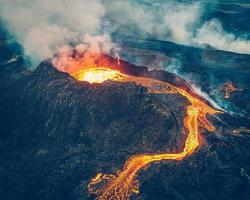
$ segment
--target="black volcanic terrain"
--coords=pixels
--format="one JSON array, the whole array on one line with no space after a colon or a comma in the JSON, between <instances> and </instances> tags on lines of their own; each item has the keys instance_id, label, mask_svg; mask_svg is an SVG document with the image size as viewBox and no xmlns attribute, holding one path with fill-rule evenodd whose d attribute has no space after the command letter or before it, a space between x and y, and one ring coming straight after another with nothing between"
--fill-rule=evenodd
<instances>
[{"instance_id":1,"label":"black volcanic terrain","mask_svg":"<svg viewBox=\"0 0 250 200\"><path fill-rule=\"evenodd\" d=\"M42 200L46 199L53 200L61 199L84 200L95 199L87 193L87 186L91 178L99 172L109 173L113 174L122 167L126 159L138 153L174 152L181 149L185 140L183 120L188 102L184 97L176 94L153 95L147 93L147 89L132 83L122 83L107 81L102 84L92 84L77 81L67 74L58 71L47 61L41 64L35 71L27 71L19 68L17 77L15 70L2 70L0 77L0 153L0 199L7 200ZM142 170L139 174L140 186L140 194L131 199L160 200L183 200L187 199L198 200L224 199L233 200L249 200L250 192L250 134L244 131L237 133L233 132L234 127L245 126L244 120L225 114L217 117L210 116L217 129L214 133L208 133L202 129L202 144L196 152L182 161L168 161L150 165L146 171ZM162 71L148 72L148 76L162 75L161 79L174 76Z\"/></svg>"}]
</instances>

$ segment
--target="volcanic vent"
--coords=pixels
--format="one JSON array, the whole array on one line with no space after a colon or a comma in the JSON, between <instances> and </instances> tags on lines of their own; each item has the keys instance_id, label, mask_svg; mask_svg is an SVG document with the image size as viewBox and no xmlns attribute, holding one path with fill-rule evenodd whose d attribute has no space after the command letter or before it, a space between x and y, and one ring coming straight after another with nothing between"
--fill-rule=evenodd
<instances>
[{"instance_id":1,"label":"volcanic vent","mask_svg":"<svg viewBox=\"0 0 250 200\"><path fill-rule=\"evenodd\" d=\"M54 68L50 61L45 61L33 72L26 72L17 80L13 80L9 86L1 87L5 95L0 101L1 137L1 152L6 152L1 155L0 188L5 191L3 199L86 199L127 199L135 196L139 198L154 200L177 199L203 199L208 200L217 198L238 199L247 199L249 183L248 179L249 157L245 156L249 145L249 135L229 134L232 129L226 119L226 114L220 115L221 122L214 117L218 112L210 104L196 94L184 80L173 74L163 71L156 70L150 71L145 67L135 66L125 62L117 60L105 55L95 55L89 60L78 59L85 56L76 54L61 63L61 59L53 61L62 72ZM96 84L90 76L104 71L113 78L106 80L105 76L100 75L102 81ZM75 65L86 62L87 61L92 65ZM240 121L230 117L230 125L234 121ZM88 68L79 68L79 66L88 66ZM224 136L217 137L218 132ZM214 131L211 135L207 130ZM75 79L80 76L81 81ZM244 191L239 193L238 188Z\"/></svg>"},{"instance_id":2,"label":"volcanic vent","mask_svg":"<svg viewBox=\"0 0 250 200\"><path fill-rule=\"evenodd\" d=\"M186 140L182 150L178 150L178 152L157 153L151 152L144 154L132 155L125 163L123 170L119 171L114 175L98 173L95 178L93 178L88 186L88 189L91 194L96 194L98 200L120 199L129 200L132 193L139 194L139 184L137 178L137 173L144 167L150 164L158 161L171 160L181 160L193 153L199 146L199 129L202 125L207 131L213 131L216 129L206 118L208 114L212 115L220 113L222 112L213 108L212 108L196 96L191 94L183 88L172 85L166 81L158 80L156 78L143 76L144 75L138 76L121 73L119 67L120 63L111 63L113 62L106 63L102 61L106 61L104 55L91 55L87 54L77 59L83 60L78 66L74 64L75 71L73 73L70 69L69 72L72 76L81 81L86 81L92 83L102 83L105 81L109 80L121 82L131 82L144 87L148 89L148 93L155 94L179 94L186 98L191 104L187 106L184 121L183 123L186 131ZM55 65L60 67L57 60L55 61ZM102 182L103 182L102 186L96 187Z\"/></svg>"}]
</instances>

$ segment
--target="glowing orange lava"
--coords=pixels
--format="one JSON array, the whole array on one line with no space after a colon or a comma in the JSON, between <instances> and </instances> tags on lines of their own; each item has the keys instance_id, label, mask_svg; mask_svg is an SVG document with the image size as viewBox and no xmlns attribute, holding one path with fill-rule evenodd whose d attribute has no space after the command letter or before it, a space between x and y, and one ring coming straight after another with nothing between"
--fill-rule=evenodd
<instances>
[{"instance_id":1,"label":"glowing orange lava","mask_svg":"<svg viewBox=\"0 0 250 200\"><path fill-rule=\"evenodd\" d=\"M103 83L104 81L111 80L118 80L122 79L122 74L115 70L113 70L106 68L89 68L91 69L81 70L73 75L76 79L82 81L86 81L90 83Z\"/></svg>"},{"instance_id":2,"label":"glowing orange lava","mask_svg":"<svg viewBox=\"0 0 250 200\"><path fill-rule=\"evenodd\" d=\"M168 83L150 78L126 75L114 70L106 68L91 68L87 70L79 72L78 75L74 75L78 80L85 81L92 83L100 83L108 79L123 82L133 82L147 88L149 93L165 94L168 93L176 93L180 94L188 99L191 105L187 106L186 116L184 119L184 124L187 134L184 148L180 152L174 153L152 154L143 154L131 156L126 162L122 170L113 175L98 173L91 181L88 186L88 190L90 194L95 194L97 200L108 200L112 199L125 200L129 200L132 193L139 193L139 184L137 180L137 173L145 166L153 162L165 160L181 160L194 152L199 145L199 126L201 125L206 129L213 132L216 128L207 120L206 115L208 114L213 115L221 112L209 106L201 100L191 95L186 91Z\"/></svg>"},{"instance_id":3,"label":"glowing orange lava","mask_svg":"<svg viewBox=\"0 0 250 200\"><path fill-rule=\"evenodd\" d=\"M229 99L231 97L231 93L237 91L242 91L242 89L238 88L235 87L232 82L228 82L224 84L224 97L225 99Z\"/></svg>"}]
</instances>

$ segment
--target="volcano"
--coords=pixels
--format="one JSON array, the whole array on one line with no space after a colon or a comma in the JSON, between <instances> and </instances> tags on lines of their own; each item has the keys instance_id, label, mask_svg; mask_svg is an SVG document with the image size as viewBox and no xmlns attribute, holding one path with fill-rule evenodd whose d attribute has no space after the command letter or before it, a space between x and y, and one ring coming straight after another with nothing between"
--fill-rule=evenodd
<instances>
[{"instance_id":1,"label":"volcano","mask_svg":"<svg viewBox=\"0 0 250 200\"><path fill-rule=\"evenodd\" d=\"M146 84L137 84L134 79L129 81L108 80L97 83L89 81L79 80L67 73L60 71L54 67L50 60L41 63L35 71L24 70L9 82L3 72L0 81L9 83L0 86L2 96L0 100L0 136L1 140L0 147L2 153L0 157L0 191L2 199L86 199L104 198L101 190L95 193L88 190L98 188L123 171L125 160L131 160L132 155L160 155L173 152L177 153L184 149L189 134L185 125L186 110L190 103L185 96L177 92L168 93L150 92ZM210 133L205 126L200 127L199 146L195 151L177 161L169 159L156 161L144 166L137 174L136 180L133 179L134 191L129 198L136 199L162 200L169 199L202 199L207 200L219 198L237 200L247 200L249 196L250 179L248 174L250 163L249 152L250 138L246 128L236 132L235 127L246 126L244 119L225 113L217 115L208 114L207 119L216 128ZM170 84L185 91L200 102L212 107L210 103L202 97L195 93L190 85L183 79L174 74L161 70L149 70L145 67L135 65L122 61L117 65L117 61L111 57L103 55L101 61L101 65L109 66L113 69L119 65L119 73L135 77L140 77ZM104 183L97 180L105 174ZM92 181L98 184L89 185Z\"/></svg>"}]
</instances>

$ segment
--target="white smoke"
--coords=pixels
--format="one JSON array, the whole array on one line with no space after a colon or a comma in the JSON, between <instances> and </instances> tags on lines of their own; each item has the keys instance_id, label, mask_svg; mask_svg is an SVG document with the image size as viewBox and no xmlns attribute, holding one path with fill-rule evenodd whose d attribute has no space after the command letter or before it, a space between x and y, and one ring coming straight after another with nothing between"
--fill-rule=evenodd
<instances>
[{"instance_id":1,"label":"white smoke","mask_svg":"<svg viewBox=\"0 0 250 200\"><path fill-rule=\"evenodd\" d=\"M232 33L227 33L218 19L213 19L206 22L202 22L202 17L206 8L204 3L200 1L183 2L171 0L167 1L154 0L150 1L140 0L72 0L71 1L61 0L0 0L0 16L6 23L8 29L24 47L25 53L35 60L40 61L51 56L64 46L68 44L79 45L84 49L84 46L92 51L97 49L106 53L112 51L116 56L118 51L117 45L114 44L110 35L115 31L120 35L133 37L158 39L182 44L203 47L206 43L218 49L241 53L250 53L250 41L242 37L237 37ZM107 21L108 27L104 26Z\"/></svg>"},{"instance_id":2,"label":"white smoke","mask_svg":"<svg viewBox=\"0 0 250 200\"><path fill-rule=\"evenodd\" d=\"M243 37L238 37L231 33L225 31L221 23L218 19L213 19L203 22L202 17L206 11L206 4L201 1L182 2L173 0L167 1L151 0L153 1L133 0L129 0L125 1L121 0L104 0L105 4L104 5L107 12L107 17L116 23L116 29L126 35L134 37L134 36L139 37L150 38L168 41L172 41L179 44L201 47L203 47L207 44L217 49L240 53L250 54L250 41Z\"/></svg>"},{"instance_id":3,"label":"white smoke","mask_svg":"<svg viewBox=\"0 0 250 200\"><path fill-rule=\"evenodd\" d=\"M102 3L98 0L73 0L69 1L61 0L12 0L0 0L0 15L5 21L9 31L16 37L17 41L23 45L26 54L30 56L33 60L37 60L38 62L51 56L61 48L68 44L85 44L85 46L91 48L92 51L97 50L103 50L106 52L116 46L111 41L109 35L101 33L101 25L102 19L105 13L105 10Z\"/></svg>"},{"instance_id":4,"label":"white smoke","mask_svg":"<svg viewBox=\"0 0 250 200\"><path fill-rule=\"evenodd\" d=\"M148 37L165 40L172 40L179 43L188 43L189 39L192 38L192 31L194 27L198 21L202 9L200 3L182 3L173 1L169 1L164 3L159 3L155 2L150 5L145 4L141 4L137 1L127 0L129 1L117 0L106 0L104 5L106 9L107 15L108 18L116 23L116 27L126 34L137 36L139 35L144 37Z\"/></svg>"},{"instance_id":5,"label":"white smoke","mask_svg":"<svg viewBox=\"0 0 250 200\"><path fill-rule=\"evenodd\" d=\"M196 37L192 40L199 45L208 44L218 49L234 52L241 53L245 53L250 54L250 41L243 38L237 37L234 34L224 31L220 21L217 19L213 19L203 24L203 26L197 30L197 32Z\"/></svg>"},{"instance_id":6,"label":"white smoke","mask_svg":"<svg viewBox=\"0 0 250 200\"><path fill-rule=\"evenodd\" d=\"M201 13L201 6L199 3L185 4L176 3L174 4L167 4L163 7L166 11L166 12L163 17L163 22L160 26L162 32L166 29L168 29L170 33L170 38L172 41L176 41L178 43L185 44L189 44L190 40L193 36L193 31L199 20Z\"/></svg>"}]
</instances>

